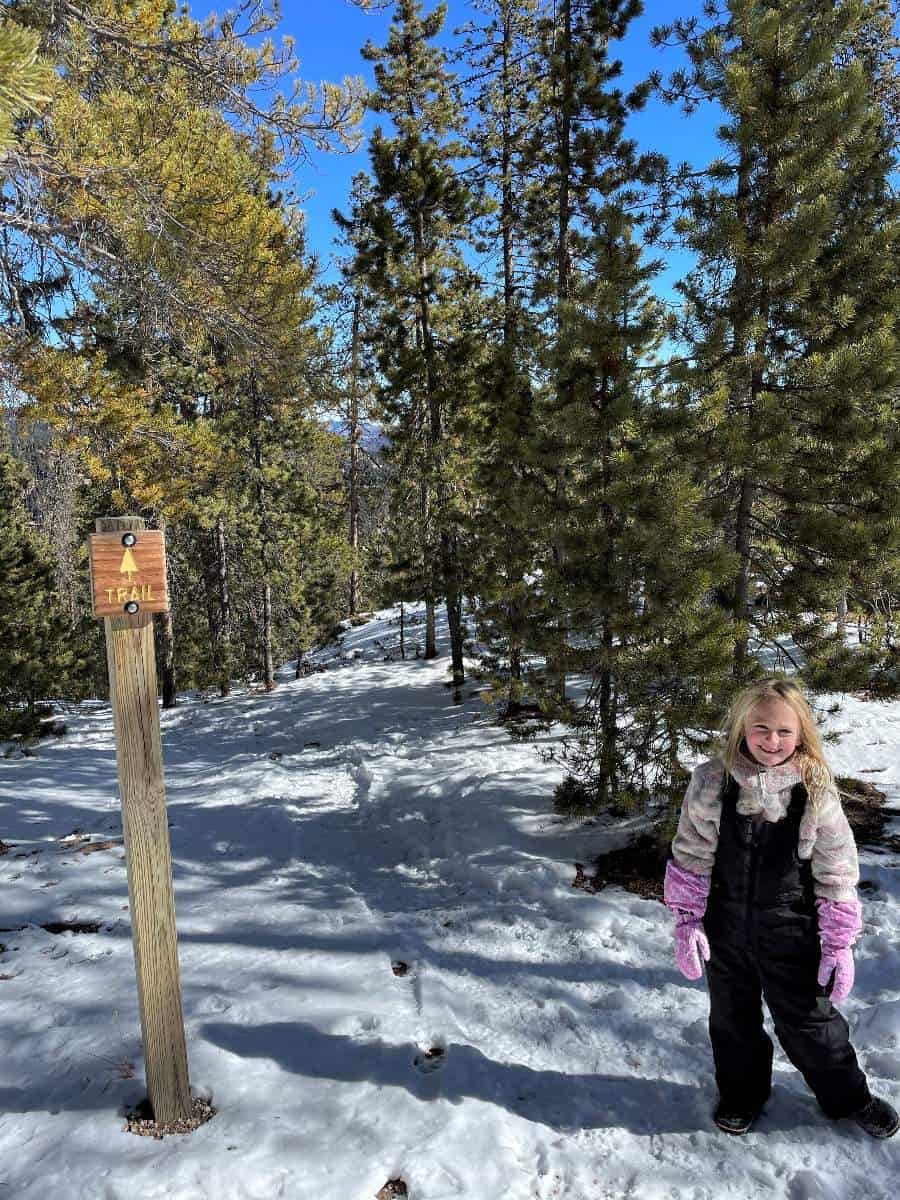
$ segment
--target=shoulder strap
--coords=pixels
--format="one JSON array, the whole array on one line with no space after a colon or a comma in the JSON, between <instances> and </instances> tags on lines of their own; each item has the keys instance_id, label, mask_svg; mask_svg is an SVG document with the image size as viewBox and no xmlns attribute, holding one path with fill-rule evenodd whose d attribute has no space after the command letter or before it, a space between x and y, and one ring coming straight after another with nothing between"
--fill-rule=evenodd
<instances>
[{"instance_id":1,"label":"shoulder strap","mask_svg":"<svg viewBox=\"0 0 900 1200\"><path fill-rule=\"evenodd\" d=\"M808 792L803 782L799 782L792 787L791 799L788 811L792 816L796 816L798 820L802 817L808 798Z\"/></svg>"},{"instance_id":2,"label":"shoulder strap","mask_svg":"<svg viewBox=\"0 0 900 1200\"><path fill-rule=\"evenodd\" d=\"M739 784L729 772L725 769L721 792L722 803L736 804L739 794Z\"/></svg>"}]
</instances>

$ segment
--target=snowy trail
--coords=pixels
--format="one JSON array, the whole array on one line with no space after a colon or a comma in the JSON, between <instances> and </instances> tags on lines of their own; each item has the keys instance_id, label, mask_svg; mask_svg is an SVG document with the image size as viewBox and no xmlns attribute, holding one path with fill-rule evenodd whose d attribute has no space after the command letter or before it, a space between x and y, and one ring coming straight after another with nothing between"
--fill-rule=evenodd
<instances>
[{"instance_id":1,"label":"snowy trail","mask_svg":"<svg viewBox=\"0 0 900 1200\"><path fill-rule=\"evenodd\" d=\"M796 1072L778 1055L774 1097L754 1133L728 1140L709 1124L714 1096L703 985L689 985L674 971L669 917L661 905L611 888L595 896L571 888L573 865L624 839L623 832L560 825L549 810L557 769L489 723L476 697L455 708L444 684L444 663L381 661L396 629L388 614L349 633L325 672L283 682L275 693L184 704L162 716L184 1001L193 1088L213 1099L218 1116L191 1136L153 1141L122 1132L122 1110L145 1094L109 710L90 705L71 718L69 736L40 747L36 758L0 760L0 835L13 849L0 859L3 1052L0 1080L0 1196L20 1198L227 1200L369 1200L389 1178L403 1177L413 1200L501 1197L511 1200L716 1200L720 1197L813 1200L894 1197L898 1144L874 1144L850 1124L826 1122ZM845 1007L860 1056L878 1092L900 1103L900 860L896 854L863 852L865 934L858 951L858 988ZM831 755L838 772L873 779L900 802L900 705L867 705L844 696L828 727L847 731ZM100 923L96 933L52 935L39 926L60 920ZM61 840L76 829L110 845L93 854Z\"/></svg>"}]
</instances>

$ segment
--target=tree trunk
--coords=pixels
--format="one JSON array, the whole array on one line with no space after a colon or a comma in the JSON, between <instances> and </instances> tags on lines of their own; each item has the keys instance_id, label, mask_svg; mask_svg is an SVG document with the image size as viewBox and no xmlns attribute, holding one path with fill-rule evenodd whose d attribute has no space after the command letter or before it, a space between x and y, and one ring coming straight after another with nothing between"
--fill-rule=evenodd
<instances>
[{"instance_id":1,"label":"tree trunk","mask_svg":"<svg viewBox=\"0 0 900 1200\"><path fill-rule=\"evenodd\" d=\"M221 514L217 517L215 537L215 559L216 581L219 611L219 641L217 649L218 655L219 689L221 697L228 696L231 688L231 617L230 594L227 565L227 545L224 520Z\"/></svg>"},{"instance_id":2,"label":"tree trunk","mask_svg":"<svg viewBox=\"0 0 900 1200\"><path fill-rule=\"evenodd\" d=\"M738 571L734 582L733 617L735 624L735 639L733 663L733 675L736 681L741 682L746 678L749 653L749 633L747 625L748 617L751 561L750 527L753 504L755 496L755 488L749 473L745 473L742 479L735 531L735 547L739 560Z\"/></svg>"},{"instance_id":3,"label":"tree trunk","mask_svg":"<svg viewBox=\"0 0 900 1200\"><path fill-rule=\"evenodd\" d=\"M425 602L426 606L425 648L424 655L425 659L432 659L437 657L438 653L436 645L435 612L435 601L433 595L428 595Z\"/></svg>"},{"instance_id":4,"label":"tree trunk","mask_svg":"<svg viewBox=\"0 0 900 1200\"><path fill-rule=\"evenodd\" d=\"M557 300L559 306L568 298L570 281L571 261L569 249L570 219L571 121L574 104L573 87L571 0L563 0L562 13L564 48L564 73L562 103L560 114L560 133L559 142L560 154L558 199Z\"/></svg>"},{"instance_id":5,"label":"tree trunk","mask_svg":"<svg viewBox=\"0 0 900 1200\"><path fill-rule=\"evenodd\" d=\"M254 422L252 440L255 468L255 487L261 548L263 583L262 663L265 689L270 692L275 686L273 654L273 645L271 575L271 540L268 527L267 498L263 474L262 417L262 402L255 374L251 372L250 383Z\"/></svg>"},{"instance_id":6,"label":"tree trunk","mask_svg":"<svg viewBox=\"0 0 900 1200\"><path fill-rule=\"evenodd\" d=\"M506 379L517 377L513 369L516 350L516 309L514 261L515 198L512 175L513 165L513 95L511 77L511 64L513 52L513 17L509 7L503 11L502 80L503 107L501 117L501 223L503 268L504 342ZM509 685L507 690L506 717L515 715L521 709L521 690L523 641L521 634L521 602L514 600L506 604L506 616L509 633ZM521 575L514 566L516 549L507 542L507 579L518 585L521 581Z\"/></svg>"},{"instance_id":7,"label":"tree trunk","mask_svg":"<svg viewBox=\"0 0 900 1200\"><path fill-rule=\"evenodd\" d=\"M618 788L617 769L617 746L619 737L616 700L618 667L612 625L608 608L601 615L600 712L601 756L598 800L602 809L615 801ZM599 396L600 409L605 429L602 451L602 492L599 505L605 530L604 573L608 581L612 581L615 570L615 554L618 538L616 515L610 502L614 478L614 449L609 430L610 380L604 371Z\"/></svg>"},{"instance_id":8,"label":"tree trunk","mask_svg":"<svg viewBox=\"0 0 900 1200\"><path fill-rule=\"evenodd\" d=\"M512 16L508 10L503 13L502 70L503 109L501 119L501 219L503 274L504 318L504 348L508 353L512 350L514 333L513 321L515 297L514 282L513 234L515 214L512 175L512 88L510 78L510 63L512 51Z\"/></svg>"},{"instance_id":9,"label":"tree trunk","mask_svg":"<svg viewBox=\"0 0 900 1200\"><path fill-rule=\"evenodd\" d=\"M426 589L425 601L426 611L424 657L429 660L437 657L435 618L435 604L432 579L432 544L431 531L432 505L429 485L427 480L422 482L421 489L423 544L423 557L425 565Z\"/></svg>"},{"instance_id":10,"label":"tree trunk","mask_svg":"<svg viewBox=\"0 0 900 1200\"><path fill-rule=\"evenodd\" d=\"M421 211L417 214L416 243L419 278L419 315L426 369L426 380L430 443L437 483L437 513L439 528L440 566L449 628L454 696L454 702L458 702L464 677L463 665L457 556L453 538L446 524L446 484L444 479L443 440L441 405L435 367L435 353L430 324L430 311L427 293L427 262L424 252L424 218ZM426 657L433 657L426 649Z\"/></svg>"},{"instance_id":11,"label":"tree trunk","mask_svg":"<svg viewBox=\"0 0 900 1200\"><path fill-rule=\"evenodd\" d=\"M837 605L837 632L842 644L845 640L846 636L848 608L847 594L846 590L842 590L838 598Z\"/></svg>"},{"instance_id":12,"label":"tree trunk","mask_svg":"<svg viewBox=\"0 0 900 1200\"><path fill-rule=\"evenodd\" d=\"M431 458L436 477L437 507L441 570L450 633L454 699L458 696L464 678L459 600L458 565L454 536L447 524L447 500L444 474L441 400L436 370L436 354L431 327L428 282L429 267L424 205L424 201L417 206L414 225L414 250L417 268L417 313L421 332L426 381L426 401L428 410ZM415 115L411 98L407 107L411 118ZM412 71L413 61L408 57L408 66Z\"/></svg>"},{"instance_id":13,"label":"tree trunk","mask_svg":"<svg viewBox=\"0 0 900 1200\"><path fill-rule=\"evenodd\" d=\"M449 533L445 529L441 535L442 566L445 585L445 599L451 648L451 658L453 702L460 703L462 698L461 694L464 678L461 596L456 576L458 561L458 556Z\"/></svg>"},{"instance_id":14,"label":"tree trunk","mask_svg":"<svg viewBox=\"0 0 900 1200\"><path fill-rule=\"evenodd\" d=\"M264 581L263 596L263 649L264 671L264 683L266 691L272 691L275 687L274 666L272 646L272 606L271 585L268 579Z\"/></svg>"},{"instance_id":15,"label":"tree trunk","mask_svg":"<svg viewBox=\"0 0 900 1200\"><path fill-rule=\"evenodd\" d=\"M522 607L518 601L512 601L507 607L507 618L510 632L509 639L509 678L507 690L506 717L514 716L521 711L522 699L522 666L523 662Z\"/></svg>"},{"instance_id":16,"label":"tree trunk","mask_svg":"<svg viewBox=\"0 0 900 1200\"><path fill-rule=\"evenodd\" d=\"M458 557L447 533L442 533L442 554L446 584L446 607L451 647L451 655L453 703L461 703L462 697L461 690L464 680L462 617L462 598L455 577Z\"/></svg>"},{"instance_id":17,"label":"tree trunk","mask_svg":"<svg viewBox=\"0 0 900 1200\"><path fill-rule=\"evenodd\" d=\"M743 682L747 673L749 650L748 616L751 563L751 523L756 490L750 471L746 470L742 473L734 527L734 548L738 557L738 569L733 582L732 611L734 638L732 673L736 682ZM758 309L757 301L751 290L753 286L745 261L738 260L733 283L735 313L732 351L735 359L745 358L748 351L748 328ZM755 397L761 382L755 369L747 382L736 382L730 399L731 419L743 421L748 428L752 428ZM747 152L742 152L738 169L736 208L739 222L749 240L753 240L750 213L752 201L750 164Z\"/></svg>"},{"instance_id":18,"label":"tree trunk","mask_svg":"<svg viewBox=\"0 0 900 1200\"><path fill-rule=\"evenodd\" d=\"M614 692L614 672L612 664L613 640L608 621L604 620L602 637L605 659L600 671L599 716L602 750L598 783L598 805L603 810L615 800L618 787L616 767L616 745L618 733L616 719L616 708Z\"/></svg>"},{"instance_id":19,"label":"tree trunk","mask_svg":"<svg viewBox=\"0 0 900 1200\"><path fill-rule=\"evenodd\" d=\"M216 549L214 537L204 536L199 539L199 556L201 560L209 643L209 657L211 673L218 681L221 689L221 623L222 619L220 597L218 591L218 580L216 558Z\"/></svg>"},{"instance_id":20,"label":"tree trunk","mask_svg":"<svg viewBox=\"0 0 900 1200\"><path fill-rule=\"evenodd\" d=\"M573 81L571 0L562 0L563 78L558 144L559 148L557 252L557 340L562 334L564 307L569 298L571 283L570 227L571 223L570 178L572 167L571 139L574 102ZM549 657L548 666L558 703L563 706L566 701L566 659L567 633L564 614L560 613L561 626L557 637L558 651ZM556 471L554 494L557 528L553 530L552 551L555 569L561 574L565 556L559 529L562 522L565 503L565 485L564 470L561 465ZM571 385L557 379L557 394L561 409L571 399Z\"/></svg>"},{"instance_id":21,"label":"tree trunk","mask_svg":"<svg viewBox=\"0 0 900 1200\"><path fill-rule=\"evenodd\" d=\"M360 373L359 358L360 320L361 301L358 293L354 299L352 324L351 363L350 427L349 431L350 451L350 491L349 538L352 560L349 584L348 615L353 616L359 611L359 575L358 564L359 542L359 482L360 464L359 379Z\"/></svg>"},{"instance_id":22,"label":"tree trunk","mask_svg":"<svg viewBox=\"0 0 900 1200\"><path fill-rule=\"evenodd\" d=\"M160 640L160 668L162 691L162 700L163 708L167 709L174 708L177 704L174 640L174 630L171 610L160 614L159 628Z\"/></svg>"},{"instance_id":23,"label":"tree trunk","mask_svg":"<svg viewBox=\"0 0 900 1200\"><path fill-rule=\"evenodd\" d=\"M177 703L175 668L174 633L171 609L160 615L156 628L159 637L160 659L159 665L161 681L162 703L164 708L169 709L175 707ZM166 520L160 518L160 529L164 536L166 531Z\"/></svg>"}]
</instances>

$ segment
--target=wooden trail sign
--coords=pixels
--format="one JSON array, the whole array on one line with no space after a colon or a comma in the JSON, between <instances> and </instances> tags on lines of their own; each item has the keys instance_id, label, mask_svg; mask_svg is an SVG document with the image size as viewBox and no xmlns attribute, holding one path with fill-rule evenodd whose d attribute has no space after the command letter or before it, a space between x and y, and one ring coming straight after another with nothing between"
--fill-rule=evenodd
<instances>
[{"instance_id":1,"label":"wooden trail sign","mask_svg":"<svg viewBox=\"0 0 900 1200\"><path fill-rule=\"evenodd\" d=\"M141 613L165 612L169 610L165 557L164 533L144 530L140 521L141 528L130 527L126 530L93 533L89 538L89 548L93 613L96 618Z\"/></svg>"},{"instance_id":2,"label":"wooden trail sign","mask_svg":"<svg viewBox=\"0 0 900 1200\"><path fill-rule=\"evenodd\" d=\"M141 517L98 518L97 534L91 535L91 573L95 615L104 617L126 856L129 896L148 1095L156 1122L165 1123L190 1118L192 1105L187 1064L177 947L171 858L165 797L153 634L152 612L168 609L162 533L145 530ZM142 586L155 595L149 600L140 599ZM165 596L165 608L154 607ZM121 600L120 589L128 591Z\"/></svg>"}]
</instances>

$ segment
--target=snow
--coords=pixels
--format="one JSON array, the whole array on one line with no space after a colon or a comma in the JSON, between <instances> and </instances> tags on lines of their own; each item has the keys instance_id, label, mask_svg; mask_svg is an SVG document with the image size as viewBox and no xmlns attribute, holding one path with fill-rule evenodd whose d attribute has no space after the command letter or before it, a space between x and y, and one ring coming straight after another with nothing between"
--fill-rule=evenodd
<instances>
[{"instance_id":1,"label":"snow","mask_svg":"<svg viewBox=\"0 0 900 1200\"><path fill-rule=\"evenodd\" d=\"M705 986L684 981L673 966L670 917L662 905L611 887L596 895L572 888L574 865L626 840L630 827L561 823L549 803L560 769L542 757L554 734L523 746L494 725L471 684L455 707L447 683L447 660L384 661L399 639L396 610L344 633L343 646L317 655L327 669L295 681L287 668L274 694L245 691L223 700L188 697L162 717L188 1055L194 1092L210 1098L219 1112L194 1134L155 1141L124 1132L123 1112L145 1094L110 710L93 702L68 716L68 735L40 743L35 756L0 759L0 837L13 847L0 861L2 891L0 979L0 1198L75 1200L369 1200L392 1178L403 1177L413 1200L708 1200L768 1197L802 1200L894 1197L898 1144L868 1139L852 1122L829 1122L778 1049L774 1097L752 1133L738 1140L719 1133L709 1121L714 1098ZM868 849L861 853L865 929L857 953L858 985L844 1008L873 1090L900 1105L900 855ZM820 701L826 728L843 732L828 754L837 772L873 780L897 803L900 798L900 707L837 696ZM41 924L100 921L99 932L50 934ZM87 854L72 831L114 844Z\"/></svg>"}]
</instances>

